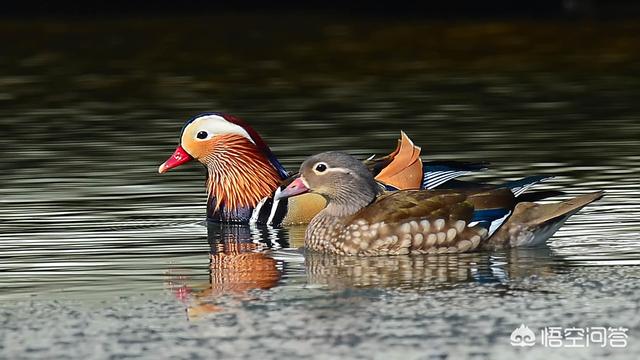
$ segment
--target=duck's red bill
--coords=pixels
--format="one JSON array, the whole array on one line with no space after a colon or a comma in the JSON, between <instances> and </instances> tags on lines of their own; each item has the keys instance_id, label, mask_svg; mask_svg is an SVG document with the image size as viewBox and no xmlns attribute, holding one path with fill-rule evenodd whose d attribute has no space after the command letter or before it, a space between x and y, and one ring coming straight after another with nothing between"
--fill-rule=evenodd
<instances>
[{"instance_id":1,"label":"duck's red bill","mask_svg":"<svg viewBox=\"0 0 640 360\"><path fill-rule=\"evenodd\" d=\"M305 193L309 191L308 187L306 186L301 178L297 178L286 187L286 188L276 195L275 200L278 200L298 195Z\"/></svg>"},{"instance_id":2,"label":"duck's red bill","mask_svg":"<svg viewBox=\"0 0 640 360\"><path fill-rule=\"evenodd\" d=\"M181 146L178 146L174 152L158 169L158 173L164 173L169 170L176 167L181 165L193 159Z\"/></svg>"}]
</instances>

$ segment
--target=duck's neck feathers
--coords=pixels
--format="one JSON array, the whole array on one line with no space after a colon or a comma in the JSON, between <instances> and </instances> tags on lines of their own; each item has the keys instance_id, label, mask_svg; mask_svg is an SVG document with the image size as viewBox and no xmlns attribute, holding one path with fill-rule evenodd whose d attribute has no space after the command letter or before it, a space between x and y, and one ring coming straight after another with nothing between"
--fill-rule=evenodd
<instances>
[{"instance_id":1,"label":"duck's neck feathers","mask_svg":"<svg viewBox=\"0 0 640 360\"><path fill-rule=\"evenodd\" d=\"M210 213L216 213L222 206L231 211L241 208L253 208L265 197L270 195L279 185L281 178L279 171L274 168L269 160L262 152L258 151L252 142L245 138L238 136L227 136L216 143L215 150L208 155L205 162L208 170L207 189L209 200L209 206L213 208Z\"/></svg>"}]
</instances>

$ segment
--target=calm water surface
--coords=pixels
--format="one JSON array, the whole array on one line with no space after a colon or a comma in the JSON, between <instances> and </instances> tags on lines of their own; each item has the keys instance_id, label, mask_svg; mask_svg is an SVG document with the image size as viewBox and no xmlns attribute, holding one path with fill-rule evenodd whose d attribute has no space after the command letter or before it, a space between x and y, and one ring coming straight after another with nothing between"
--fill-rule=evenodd
<instances>
[{"instance_id":1,"label":"calm water surface","mask_svg":"<svg viewBox=\"0 0 640 360\"><path fill-rule=\"evenodd\" d=\"M0 358L242 357L397 358L588 358L597 356L636 359L640 356L640 94L640 55L637 24L525 23L437 23L328 20L250 16L229 18L11 23L0 23L0 122L2 126L0 176ZM564 190L568 197L603 188L607 196L576 215L541 249L431 257L422 256L358 259L325 256L301 251L303 229L206 225L202 167L192 164L160 176L156 168L173 152L183 120L203 111L223 111L242 116L258 130L287 167L294 170L307 155L335 148L361 156L389 153L401 128L423 147L424 159L451 159L492 162L492 169L476 177L485 180L512 179L536 173L556 176L538 188ZM628 348L592 347L583 349L513 348L508 337L522 322L535 330L547 326L628 327Z\"/></svg>"}]
</instances>

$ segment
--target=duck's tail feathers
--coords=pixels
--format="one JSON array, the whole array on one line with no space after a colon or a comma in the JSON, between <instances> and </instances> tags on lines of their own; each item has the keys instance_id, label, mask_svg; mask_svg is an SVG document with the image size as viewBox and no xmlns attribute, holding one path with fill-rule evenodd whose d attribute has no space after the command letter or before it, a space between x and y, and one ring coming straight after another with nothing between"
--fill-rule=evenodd
<instances>
[{"instance_id":1,"label":"duck's tail feathers","mask_svg":"<svg viewBox=\"0 0 640 360\"><path fill-rule=\"evenodd\" d=\"M397 147L393 152L383 159L387 158L391 161L376 175L375 179L389 188L400 189L419 189L421 185L422 175L422 161L420 157L421 148L415 145L405 133L401 131L401 137L398 141Z\"/></svg>"},{"instance_id":2,"label":"duck's tail feathers","mask_svg":"<svg viewBox=\"0 0 640 360\"><path fill-rule=\"evenodd\" d=\"M500 185L497 187L505 188L509 188L513 192L514 196L518 197L525 192L531 187L536 184L542 181L552 178L552 176L545 176L538 175L534 176L529 176L522 179L507 182Z\"/></svg>"},{"instance_id":3,"label":"duck's tail feathers","mask_svg":"<svg viewBox=\"0 0 640 360\"><path fill-rule=\"evenodd\" d=\"M480 162L476 163L472 162L450 161L431 161L423 163L423 176L421 188L424 189L433 189L456 178L467 175L476 171L486 170L489 164L485 162Z\"/></svg>"},{"instance_id":4,"label":"duck's tail feathers","mask_svg":"<svg viewBox=\"0 0 640 360\"><path fill-rule=\"evenodd\" d=\"M565 222L570 217L589 204L603 197L605 192L601 191L592 193L583 195L567 200L561 202L546 204L538 204L530 202L524 202L518 203L513 212L513 214L494 236L488 240L489 247L533 247L545 244Z\"/></svg>"},{"instance_id":5,"label":"duck's tail feathers","mask_svg":"<svg viewBox=\"0 0 640 360\"><path fill-rule=\"evenodd\" d=\"M578 196L561 202L549 204L534 204L537 209L537 217L530 219L528 223L532 225L541 225L550 222L556 221L561 218L567 218L580 210L587 205L597 200L601 199L604 195L604 190Z\"/></svg>"}]
</instances>

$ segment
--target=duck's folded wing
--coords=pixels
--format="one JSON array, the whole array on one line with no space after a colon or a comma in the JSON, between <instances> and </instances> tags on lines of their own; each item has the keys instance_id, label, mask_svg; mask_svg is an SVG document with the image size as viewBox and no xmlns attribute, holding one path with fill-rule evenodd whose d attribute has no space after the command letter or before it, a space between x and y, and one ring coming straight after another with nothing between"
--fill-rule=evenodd
<instances>
[{"instance_id":1,"label":"duck's folded wing","mask_svg":"<svg viewBox=\"0 0 640 360\"><path fill-rule=\"evenodd\" d=\"M401 131L401 136L395 150L387 156L367 159L365 163L370 169L377 181L385 185L388 190L423 189L433 189L453 179L487 168L488 164L483 162L478 163L457 161L433 161L423 162L420 157L421 153L421 148L415 145L405 133Z\"/></svg>"},{"instance_id":2,"label":"duck's folded wing","mask_svg":"<svg viewBox=\"0 0 640 360\"><path fill-rule=\"evenodd\" d=\"M471 193L434 190L430 191L413 191L409 190L393 192L380 197L372 204L352 216L346 223L362 227L358 243L367 255L378 255L416 253L465 252L476 248L482 240L488 236L488 229L479 224L473 226L471 223L477 211L485 211L497 206L503 192L513 198L512 193L504 188L483 193Z\"/></svg>"},{"instance_id":3,"label":"duck's folded wing","mask_svg":"<svg viewBox=\"0 0 640 360\"><path fill-rule=\"evenodd\" d=\"M424 191L419 191L406 190L389 193L382 196L375 202L358 213L358 216L363 217L372 222L401 222L405 220L416 218L434 219L439 218L448 218L453 217L463 219L470 220L473 212L473 205L465 201L467 197L464 193L458 192Z\"/></svg>"}]
</instances>

